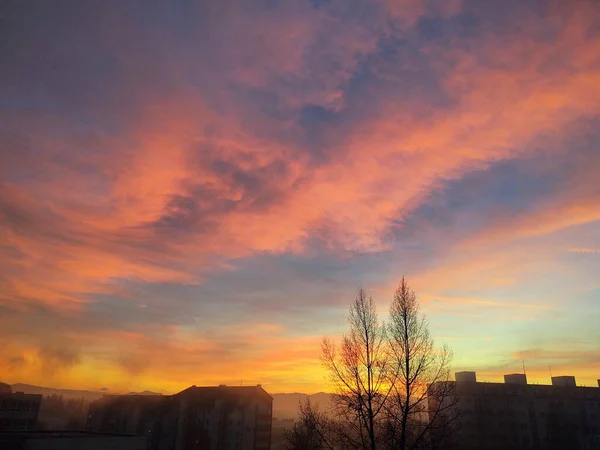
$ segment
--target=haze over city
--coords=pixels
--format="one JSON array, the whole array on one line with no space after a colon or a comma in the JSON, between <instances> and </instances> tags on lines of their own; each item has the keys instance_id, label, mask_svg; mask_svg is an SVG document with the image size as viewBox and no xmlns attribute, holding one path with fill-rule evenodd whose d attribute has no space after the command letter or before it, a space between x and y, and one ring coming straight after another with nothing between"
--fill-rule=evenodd
<instances>
[{"instance_id":1,"label":"haze over city","mask_svg":"<svg viewBox=\"0 0 600 450\"><path fill-rule=\"evenodd\" d=\"M269 393L330 391L326 372L319 359L323 335L337 339L347 328L346 315L360 285L375 298L383 319L402 276L406 276L420 301L436 343L446 343L454 350L453 370L476 370L480 380L499 381L505 373L526 371L528 382L548 384L551 375L575 375L579 384L596 385L600 363L600 49L599 7L596 1L364 0L261 1L226 0L210 2L51 2L3 1L0 9L0 382L111 392L148 391L174 393L193 385L262 385Z\"/></svg>"}]
</instances>

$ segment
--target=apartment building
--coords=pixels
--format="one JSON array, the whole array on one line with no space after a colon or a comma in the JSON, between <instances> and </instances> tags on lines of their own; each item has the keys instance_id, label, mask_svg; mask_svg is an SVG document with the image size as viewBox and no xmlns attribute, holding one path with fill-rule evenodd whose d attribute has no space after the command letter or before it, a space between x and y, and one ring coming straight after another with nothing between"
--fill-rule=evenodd
<instances>
[{"instance_id":1,"label":"apartment building","mask_svg":"<svg viewBox=\"0 0 600 450\"><path fill-rule=\"evenodd\" d=\"M454 391L456 396L454 408L458 408L459 423L457 429L447 447L452 449L479 450L600 450L600 381L598 387L577 387L575 378L571 376L552 377L552 385L536 385L528 384L525 374L505 374L504 383L477 382L476 372L460 372L455 374Z\"/></svg>"},{"instance_id":2,"label":"apartment building","mask_svg":"<svg viewBox=\"0 0 600 450\"><path fill-rule=\"evenodd\" d=\"M135 395L105 396L91 404L86 429L96 431L142 434L148 436L150 450L269 450L271 441L272 405L272 397L260 386L228 386L223 385L215 387L191 387L172 396L150 395Z\"/></svg>"},{"instance_id":3,"label":"apartment building","mask_svg":"<svg viewBox=\"0 0 600 450\"><path fill-rule=\"evenodd\" d=\"M3 384L4 386L0 393L0 431L27 431L35 428L42 399L42 396L37 394L26 394L22 392L17 392L13 393L7 385Z\"/></svg>"}]
</instances>

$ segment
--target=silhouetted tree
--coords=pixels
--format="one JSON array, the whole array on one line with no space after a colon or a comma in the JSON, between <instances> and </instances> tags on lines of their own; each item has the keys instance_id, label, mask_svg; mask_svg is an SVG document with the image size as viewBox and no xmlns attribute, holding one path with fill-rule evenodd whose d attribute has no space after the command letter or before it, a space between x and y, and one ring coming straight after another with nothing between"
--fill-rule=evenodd
<instances>
[{"instance_id":1,"label":"silhouetted tree","mask_svg":"<svg viewBox=\"0 0 600 450\"><path fill-rule=\"evenodd\" d=\"M329 373L336 391L333 402L336 416L343 424L343 429L339 430L345 441L346 448L377 450L379 441L379 418L391 389L390 381L390 355L387 343L385 325L380 323L372 297L368 297L361 287L348 315L349 333L343 336L339 350L330 339L323 339L322 352L322 361Z\"/></svg>"},{"instance_id":2,"label":"silhouetted tree","mask_svg":"<svg viewBox=\"0 0 600 450\"><path fill-rule=\"evenodd\" d=\"M329 439L325 438L327 418L321 414L312 406L311 402L307 398L306 402L301 404L299 410L299 421L294 423L293 427L285 432L286 449L290 450L322 450L330 448L328 444Z\"/></svg>"},{"instance_id":3,"label":"silhouetted tree","mask_svg":"<svg viewBox=\"0 0 600 450\"><path fill-rule=\"evenodd\" d=\"M437 350L429 333L427 320L420 312L416 296L404 278L395 293L390 310L390 323L386 325L380 322L373 299L360 289L348 315L349 333L343 336L339 349L331 340L324 339L322 347L322 361L329 373L336 392L330 414L318 413L307 403L300 408L300 422L295 430L299 442L303 438L315 448L368 450L437 448L451 434L457 416L453 386L449 381L452 352L446 345Z\"/></svg>"},{"instance_id":4,"label":"silhouetted tree","mask_svg":"<svg viewBox=\"0 0 600 450\"><path fill-rule=\"evenodd\" d=\"M387 334L391 351L395 378L392 383L392 392L386 404L388 442L391 447L400 450L430 448L434 448L451 433L457 417L456 399L454 393L454 384L450 382L450 366L452 359L452 351L446 344L437 350L429 332L428 322L425 316L421 313L416 295L403 278L395 293L391 307Z\"/></svg>"},{"instance_id":5,"label":"silhouetted tree","mask_svg":"<svg viewBox=\"0 0 600 450\"><path fill-rule=\"evenodd\" d=\"M38 423L43 422L48 427L52 429L83 429L86 421L88 408L88 402L83 398L75 398L67 399L60 395L53 394L45 397L42 401L38 418Z\"/></svg>"}]
</instances>

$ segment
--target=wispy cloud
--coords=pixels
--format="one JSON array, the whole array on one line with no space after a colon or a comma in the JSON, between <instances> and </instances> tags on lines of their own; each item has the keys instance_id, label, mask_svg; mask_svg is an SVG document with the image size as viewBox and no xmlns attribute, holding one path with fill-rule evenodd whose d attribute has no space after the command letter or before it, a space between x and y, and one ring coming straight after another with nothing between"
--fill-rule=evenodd
<instances>
[{"instance_id":1,"label":"wispy cloud","mask_svg":"<svg viewBox=\"0 0 600 450\"><path fill-rule=\"evenodd\" d=\"M457 297L431 296L427 296L422 299L426 302L431 302L434 306L436 303L443 304L463 304L488 307L498 307L500 308L505 307L517 309L521 308L526 309L549 310L552 306L535 303L510 302L506 301L500 301L471 298Z\"/></svg>"},{"instance_id":2,"label":"wispy cloud","mask_svg":"<svg viewBox=\"0 0 600 450\"><path fill-rule=\"evenodd\" d=\"M247 343L251 348L236 377L260 376L279 381L312 357L318 336L338 327L323 322L357 284L367 280L377 289L395 284L400 273L408 273L432 313L467 317L487 311L515 311L532 321L561 304L544 300L544 287L556 273L566 273L554 251L584 241L557 239L551 249L535 241L600 221L597 175L600 160L592 145L598 136L594 121L600 109L597 9L590 1L524 3L511 0L501 8L491 2L367 1L289 2L276 8L248 0L170 6L166 8L93 7L14 9L0 35L16 45L1 48L6 68L0 75L0 227L0 304L14 319L9 332L29 335L22 347L11 350L12 370L34 378L43 366L39 348L56 349L49 361L68 361L61 338L72 335L92 345L99 336L103 348L80 348L64 376L83 377L92 367L114 381L119 373L178 384L197 372L175 356L189 350L198 366L214 360L211 382L234 367L226 349ZM216 327L213 336L184 333L195 316ZM247 326L274 346L267 350L243 331ZM162 350L161 365L150 362L153 347ZM69 331L49 324L66 324L67 318L76 324ZM298 334L303 345L286 356ZM568 279L574 285L588 274L581 272ZM540 181L536 190L524 182L532 177ZM222 329L231 329L236 339L224 339ZM265 318L260 324L249 322L248 316ZM308 330L313 320L324 328ZM169 374L160 367L181 367ZM510 161L510 171L497 169Z\"/></svg>"}]
</instances>

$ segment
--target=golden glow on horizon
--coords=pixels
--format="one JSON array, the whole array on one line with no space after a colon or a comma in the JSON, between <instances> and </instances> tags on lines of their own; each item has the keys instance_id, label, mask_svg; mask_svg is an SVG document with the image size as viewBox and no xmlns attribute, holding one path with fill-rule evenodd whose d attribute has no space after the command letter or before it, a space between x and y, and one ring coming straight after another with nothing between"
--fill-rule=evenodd
<instances>
[{"instance_id":1,"label":"golden glow on horizon","mask_svg":"<svg viewBox=\"0 0 600 450\"><path fill-rule=\"evenodd\" d=\"M499 380L516 351L530 351L529 382L545 382L547 366L591 385L600 375L586 363L600 354L591 323L596 316L600 282L595 274L600 208L596 119L600 108L598 9L588 1L550 2L541 12L520 4L508 19L481 20L463 34L455 31L468 6L461 2L382 1L369 17L357 17L340 2L321 9L296 1L268 11L232 4L207 10L209 40L190 11L190 43L158 37L170 26L165 22L136 46L122 45L136 25L98 13L89 36L79 27L63 29L83 33L51 47L63 48L68 60L36 39L31 26L14 38L28 59L52 62L61 79L41 67L35 74L15 72L6 81L16 105L0 108L0 120L10 132L0 145L0 369L5 381L88 389L176 391L192 384L261 384L271 392L312 392L329 390L319 359L320 337L339 334L356 285L363 283L376 294L382 316L399 276L406 272L439 336L447 336L456 353L456 367L477 371L482 379ZM426 36L423 19L441 20L445 25ZM553 347L554 353L530 350Z\"/></svg>"}]
</instances>

